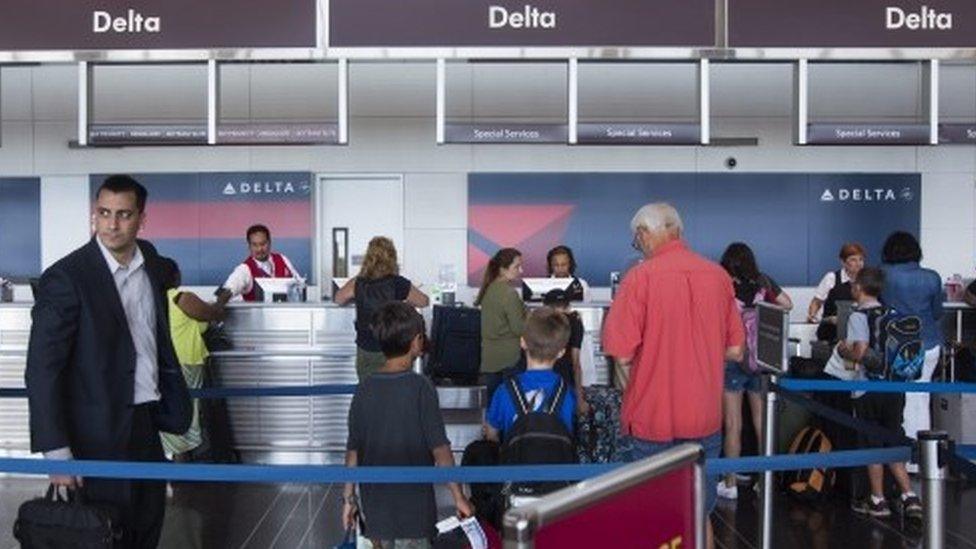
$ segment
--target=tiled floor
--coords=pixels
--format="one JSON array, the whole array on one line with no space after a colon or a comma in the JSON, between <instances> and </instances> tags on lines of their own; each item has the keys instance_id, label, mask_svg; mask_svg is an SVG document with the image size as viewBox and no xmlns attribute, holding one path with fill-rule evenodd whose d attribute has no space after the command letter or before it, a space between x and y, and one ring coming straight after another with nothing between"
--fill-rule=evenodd
<instances>
[{"instance_id":1,"label":"tiled floor","mask_svg":"<svg viewBox=\"0 0 976 549\"><path fill-rule=\"evenodd\" d=\"M340 538L339 514L341 487L323 486L196 483L175 485L169 502L161 547L176 549L215 548L331 548ZM816 506L799 503L780 495L775 504L773 546L793 549L847 547L872 549L922 547L918 533L907 532L898 519L880 520L858 517L839 501L829 500ZM757 547L759 521L755 497L751 490L743 489L738 502L720 501L714 517L718 549L749 549ZM976 549L976 486L952 485L949 498L947 548ZM18 504L39 494L46 487L42 481L31 479L0 479L0 549L17 547L10 532Z\"/></svg>"}]
</instances>

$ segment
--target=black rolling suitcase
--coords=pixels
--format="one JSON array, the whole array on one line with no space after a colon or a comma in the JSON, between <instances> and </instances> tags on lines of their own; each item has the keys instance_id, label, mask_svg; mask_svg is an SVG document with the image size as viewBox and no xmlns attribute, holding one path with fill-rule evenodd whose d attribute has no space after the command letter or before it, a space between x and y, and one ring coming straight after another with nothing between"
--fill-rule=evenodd
<instances>
[{"instance_id":1,"label":"black rolling suitcase","mask_svg":"<svg viewBox=\"0 0 976 549\"><path fill-rule=\"evenodd\" d=\"M428 370L431 378L444 380L461 385L473 385L477 383L480 370L481 350L481 319L480 310L467 307L435 306L433 310L431 350L428 363Z\"/></svg>"}]
</instances>

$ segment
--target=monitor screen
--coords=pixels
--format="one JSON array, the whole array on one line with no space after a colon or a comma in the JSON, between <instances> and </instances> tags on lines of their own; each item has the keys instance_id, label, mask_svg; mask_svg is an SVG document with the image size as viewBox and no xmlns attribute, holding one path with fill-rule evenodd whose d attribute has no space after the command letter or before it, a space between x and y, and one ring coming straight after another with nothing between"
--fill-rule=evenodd
<instances>
[{"instance_id":1,"label":"monitor screen","mask_svg":"<svg viewBox=\"0 0 976 549\"><path fill-rule=\"evenodd\" d=\"M524 278L522 281L522 295L524 301L542 301L546 293L556 289L567 290L573 282L574 278Z\"/></svg>"}]
</instances>

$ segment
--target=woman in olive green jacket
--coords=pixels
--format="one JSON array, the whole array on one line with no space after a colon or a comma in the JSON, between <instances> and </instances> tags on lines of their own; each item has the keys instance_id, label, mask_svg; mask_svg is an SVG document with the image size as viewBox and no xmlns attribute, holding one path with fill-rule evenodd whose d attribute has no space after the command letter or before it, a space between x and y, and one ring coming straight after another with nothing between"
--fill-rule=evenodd
<instances>
[{"instance_id":1,"label":"woman in olive green jacket","mask_svg":"<svg viewBox=\"0 0 976 549\"><path fill-rule=\"evenodd\" d=\"M511 286L512 282L520 278L522 261L520 252L513 248L503 248L497 252L489 262L485 272L483 283L474 305L481 307L481 373L489 374L488 378L500 378L499 372L513 365L519 360L521 351L520 340L523 331L525 315L525 308L519 296ZM489 379L489 393L498 380Z\"/></svg>"}]
</instances>

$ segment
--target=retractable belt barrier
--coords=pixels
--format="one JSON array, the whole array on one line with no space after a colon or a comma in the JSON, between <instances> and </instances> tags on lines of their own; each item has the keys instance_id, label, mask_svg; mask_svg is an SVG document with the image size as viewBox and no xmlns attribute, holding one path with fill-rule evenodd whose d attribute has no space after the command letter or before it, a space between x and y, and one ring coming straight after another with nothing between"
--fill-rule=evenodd
<instances>
[{"instance_id":1,"label":"retractable belt barrier","mask_svg":"<svg viewBox=\"0 0 976 549\"><path fill-rule=\"evenodd\" d=\"M579 481L606 473L624 464L605 464L530 465L508 466L414 467L364 466L360 467L304 465L247 465L137 462L85 460L48 460L25 458L0 458L0 472L34 475L68 475L97 478L142 479L209 482L308 483L340 483L344 482L398 484L461 482L466 483L494 483L536 481ZM710 474L747 473L803 469L819 467L829 468L852 467L906 460L912 451L907 446L869 450L838 451L827 454L805 454L768 457L726 458L705 461Z\"/></svg>"},{"instance_id":2,"label":"retractable belt barrier","mask_svg":"<svg viewBox=\"0 0 976 549\"><path fill-rule=\"evenodd\" d=\"M892 432L875 424L869 423L814 400L795 391L824 392L848 392L857 391L895 393L905 392L895 389L904 386L911 388L921 385L921 390L912 392L964 393L976 392L976 384L946 383L908 383L873 381L841 381L799 380L786 378L770 385L771 389L786 399L821 417L859 432L878 439L889 445L914 447L915 441L904 434ZM976 480L976 465L969 460L976 459L976 452L972 446L958 448L949 457L953 469L964 474L971 480ZM943 387L954 387L964 389L954 391L942 390ZM919 457L913 454L910 461L917 462ZM940 390L934 390L932 386L937 386Z\"/></svg>"},{"instance_id":3,"label":"retractable belt barrier","mask_svg":"<svg viewBox=\"0 0 976 549\"><path fill-rule=\"evenodd\" d=\"M353 395L358 385L352 384L322 384L318 385L256 387L217 387L197 389L190 389L191 398L202 399L213 399L247 397L321 396L328 395ZM0 398L27 398L26 388L0 388Z\"/></svg>"}]
</instances>

